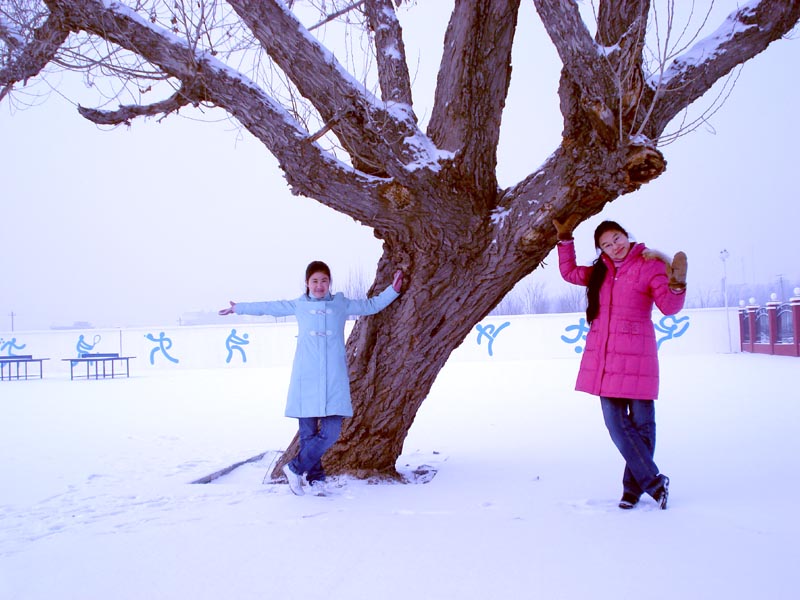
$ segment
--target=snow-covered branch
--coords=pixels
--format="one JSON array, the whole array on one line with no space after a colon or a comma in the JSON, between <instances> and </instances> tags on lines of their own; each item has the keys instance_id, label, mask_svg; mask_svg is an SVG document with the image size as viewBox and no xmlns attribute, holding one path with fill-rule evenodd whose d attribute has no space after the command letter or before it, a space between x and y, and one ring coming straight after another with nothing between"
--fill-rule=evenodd
<instances>
[{"instance_id":1,"label":"snow-covered branch","mask_svg":"<svg viewBox=\"0 0 800 600\"><path fill-rule=\"evenodd\" d=\"M659 132L678 114L703 95L718 81L726 76L734 69L766 49L769 45L791 31L800 17L800 2L780 0L753 0L729 15L721 25L710 35L696 43L678 57L661 73L654 74L649 81L651 93L656 99L652 130Z\"/></svg>"},{"instance_id":2,"label":"snow-covered branch","mask_svg":"<svg viewBox=\"0 0 800 600\"><path fill-rule=\"evenodd\" d=\"M392 0L366 0L365 5L370 27L374 34L379 78L383 100L389 102L407 104L410 108L413 104L410 79L401 28L395 12Z\"/></svg>"},{"instance_id":3,"label":"snow-covered branch","mask_svg":"<svg viewBox=\"0 0 800 600\"><path fill-rule=\"evenodd\" d=\"M350 156L354 167L366 173L382 177L404 178L409 165L424 162L435 168L438 158L434 155L424 156L426 150L419 145L407 143L420 135L410 107L404 111L391 109L356 80L339 62L334 55L325 48L308 32L283 3L273 0L254 3L243 0L228 0L231 5L271 58L319 113L326 128L333 132Z\"/></svg>"}]
</instances>

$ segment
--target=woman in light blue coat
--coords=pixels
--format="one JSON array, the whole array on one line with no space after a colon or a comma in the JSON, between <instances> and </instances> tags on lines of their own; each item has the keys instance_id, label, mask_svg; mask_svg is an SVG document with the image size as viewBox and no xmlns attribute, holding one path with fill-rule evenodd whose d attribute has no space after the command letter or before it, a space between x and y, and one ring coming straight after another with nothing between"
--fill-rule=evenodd
<instances>
[{"instance_id":1,"label":"woman in light blue coat","mask_svg":"<svg viewBox=\"0 0 800 600\"><path fill-rule=\"evenodd\" d=\"M298 325L298 334L285 414L299 420L300 451L284 468L292 493L303 495L302 474L312 487L322 487L326 478L321 461L323 455L337 440L341 431L343 418L353 416L345 349L344 328L348 315L370 315L381 311L398 297L402 286L402 271L396 271L392 284L377 296L364 300L351 300L340 293L330 294L331 275L329 267L322 261L313 261L306 269L306 293L294 300L237 303L230 301L230 307L219 311L221 315L236 314L284 316L295 315Z\"/></svg>"}]
</instances>

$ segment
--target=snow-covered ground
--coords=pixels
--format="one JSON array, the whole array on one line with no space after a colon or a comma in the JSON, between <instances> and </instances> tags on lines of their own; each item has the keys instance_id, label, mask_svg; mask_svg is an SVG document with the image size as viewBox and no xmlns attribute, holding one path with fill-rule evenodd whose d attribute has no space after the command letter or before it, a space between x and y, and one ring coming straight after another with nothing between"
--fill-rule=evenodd
<instances>
[{"instance_id":1,"label":"snow-covered ground","mask_svg":"<svg viewBox=\"0 0 800 600\"><path fill-rule=\"evenodd\" d=\"M62 377L0 384L0 597L4 600L306 599L468 599L517 598L619 600L623 598L674 599L796 599L800 436L800 359L748 354L662 356L662 393L657 405L658 433L657 463L672 478L669 510L661 511L647 498L631 512L617 509L623 463L603 427L598 399L572 391L579 359L448 363L412 427L399 466L407 470L426 464L439 470L428 484L374 485L349 479L330 497L292 496L286 485L263 485L264 465L248 464L209 485L190 482L234 463L289 443L296 421L282 417L288 367L163 372L105 381L70 381Z\"/></svg>"}]
</instances>

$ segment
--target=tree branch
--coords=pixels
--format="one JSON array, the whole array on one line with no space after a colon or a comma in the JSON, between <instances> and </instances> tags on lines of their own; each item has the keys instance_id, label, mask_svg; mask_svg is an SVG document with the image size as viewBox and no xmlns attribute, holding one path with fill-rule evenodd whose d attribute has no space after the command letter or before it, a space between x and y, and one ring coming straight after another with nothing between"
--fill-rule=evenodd
<instances>
[{"instance_id":1,"label":"tree branch","mask_svg":"<svg viewBox=\"0 0 800 600\"><path fill-rule=\"evenodd\" d=\"M443 56L439 71L435 99L428 132L438 147L457 153L457 163L461 176L482 192L482 197L471 198L481 207L491 208L496 200L496 153L502 116L511 75L511 53L520 4L520 0L457 0L445 36Z\"/></svg>"},{"instance_id":2,"label":"tree branch","mask_svg":"<svg viewBox=\"0 0 800 600\"><path fill-rule=\"evenodd\" d=\"M117 125L124 124L129 125L132 119L143 116L167 115L191 103L183 92L179 91L166 100L148 105L132 105L122 106L117 110L113 111L94 109L79 106L78 111L85 118L99 125Z\"/></svg>"},{"instance_id":3,"label":"tree branch","mask_svg":"<svg viewBox=\"0 0 800 600\"><path fill-rule=\"evenodd\" d=\"M326 16L326 18L318 22L312 26L307 29L310 31L316 29L327 23L332 21L345 14L359 7L364 4L367 0L358 0L345 7Z\"/></svg>"},{"instance_id":4,"label":"tree branch","mask_svg":"<svg viewBox=\"0 0 800 600\"><path fill-rule=\"evenodd\" d=\"M402 29L397 19L392 0L366 0L366 13L370 27L374 33L375 37L376 50L379 79L383 100L387 102L401 103L413 107L410 77L407 64L404 44L402 36Z\"/></svg>"},{"instance_id":5,"label":"tree branch","mask_svg":"<svg viewBox=\"0 0 800 600\"><path fill-rule=\"evenodd\" d=\"M762 0L731 13L716 31L696 44L680 57L676 58L664 72L651 77L650 88L647 92L651 98L655 96L655 108L646 132L649 138L656 139L675 116L704 94L718 81L739 65L754 57L794 28L800 19L800 1Z\"/></svg>"},{"instance_id":6,"label":"tree branch","mask_svg":"<svg viewBox=\"0 0 800 600\"><path fill-rule=\"evenodd\" d=\"M642 64L648 13L651 5L650 0L605 0L600 3L598 18L597 42L605 48L615 48L605 56L613 68L617 93L615 107L617 114L620 143L624 143L627 136L634 130L637 113L641 106L640 102L645 85Z\"/></svg>"},{"instance_id":7,"label":"tree branch","mask_svg":"<svg viewBox=\"0 0 800 600\"><path fill-rule=\"evenodd\" d=\"M606 47L614 46L625 36L629 35L634 25L638 25L647 17L651 4L650 0L602 0L599 5L598 18L598 29L596 38L598 43ZM645 30L643 25L635 28L638 44L643 45Z\"/></svg>"},{"instance_id":8,"label":"tree branch","mask_svg":"<svg viewBox=\"0 0 800 600\"><path fill-rule=\"evenodd\" d=\"M14 35L9 31L7 37L13 38L15 43L11 44L11 53L13 57L8 66L0 70L0 101L16 83L26 80L39 74L48 63L53 60L56 54L69 35L70 31L56 14L51 14L39 28L35 29L32 40L24 44L22 36Z\"/></svg>"},{"instance_id":9,"label":"tree branch","mask_svg":"<svg viewBox=\"0 0 800 600\"><path fill-rule=\"evenodd\" d=\"M565 70L569 73L571 80L579 87L584 98L599 102L608 107L617 94L613 73L608 62L599 51L598 45L594 41L580 15L577 2L558 0L534 0L534 4L546 30L560 57Z\"/></svg>"},{"instance_id":10,"label":"tree branch","mask_svg":"<svg viewBox=\"0 0 800 600\"><path fill-rule=\"evenodd\" d=\"M84 30L139 55L183 83L179 99L175 97L147 107L127 107L107 113L83 108L80 112L93 119L105 119L111 122L125 122L125 117L152 114L159 108L174 109L178 104L207 102L225 109L266 146L279 162L294 193L312 197L337 210L369 225L389 228L389 203L381 197L380 181L367 176L325 154L319 146L308 141L308 134L285 109L247 78L208 54L194 51L181 39L147 21L128 9L100 0L45 0L60 13L71 30Z\"/></svg>"},{"instance_id":11,"label":"tree branch","mask_svg":"<svg viewBox=\"0 0 800 600\"><path fill-rule=\"evenodd\" d=\"M350 155L354 166L368 174L384 177L408 178L408 165L437 168L439 158L429 145L424 142L409 107L398 110L389 110L346 71L330 52L321 46L281 3L275 0L228 0L230 4L272 59L297 87L301 94L313 104L324 122L333 124L332 130ZM340 119L334 120L335 115L344 115Z\"/></svg>"}]
</instances>

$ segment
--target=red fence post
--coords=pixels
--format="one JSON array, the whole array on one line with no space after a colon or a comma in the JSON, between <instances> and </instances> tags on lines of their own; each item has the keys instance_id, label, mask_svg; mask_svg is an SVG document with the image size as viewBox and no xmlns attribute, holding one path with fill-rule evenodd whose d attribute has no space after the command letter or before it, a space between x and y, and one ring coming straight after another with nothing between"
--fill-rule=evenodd
<instances>
[{"instance_id":1,"label":"red fence post","mask_svg":"<svg viewBox=\"0 0 800 600\"><path fill-rule=\"evenodd\" d=\"M772 293L772 300L766 303L767 318L769 338L769 354L775 354L775 346L777 343L779 335L777 314L781 303L775 299L776 295Z\"/></svg>"},{"instance_id":2,"label":"red fence post","mask_svg":"<svg viewBox=\"0 0 800 600\"><path fill-rule=\"evenodd\" d=\"M749 347L751 340L749 336L750 332L749 327L749 321L747 318L747 310L743 299L739 304L738 311L740 335L740 352L751 352L751 348Z\"/></svg>"},{"instance_id":3,"label":"red fence post","mask_svg":"<svg viewBox=\"0 0 800 600\"><path fill-rule=\"evenodd\" d=\"M757 322L759 306L756 303L755 298L751 298L749 303L746 308L748 318L749 340L750 338L749 352L753 353L757 351L757 340L758 342L757 333Z\"/></svg>"}]
</instances>

